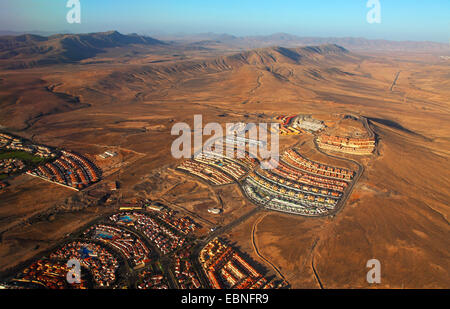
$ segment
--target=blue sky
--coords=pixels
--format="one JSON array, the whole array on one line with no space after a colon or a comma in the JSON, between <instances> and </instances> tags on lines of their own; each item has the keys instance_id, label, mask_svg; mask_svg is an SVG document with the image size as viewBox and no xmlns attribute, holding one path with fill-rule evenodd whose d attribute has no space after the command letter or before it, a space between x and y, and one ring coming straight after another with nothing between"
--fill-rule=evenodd
<instances>
[{"instance_id":1,"label":"blue sky","mask_svg":"<svg viewBox=\"0 0 450 309\"><path fill-rule=\"evenodd\" d=\"M112 30L118 30L125 33L137 32L142 33L201 33L206 32L227 33L235 35L263 35L282 32L303 36L345 36L402 40L424 40L450 42L450 0L380 0L382 24L368 24L365 18L369 10L366 6L367 0L312 0L308 1L296 0L180 0L80 0L82 8L82 21L80 25L66 23L67 0L0 0L0 30L23 31L31 30L52 31L89 32Z\"/></svg>"}]
</instances>

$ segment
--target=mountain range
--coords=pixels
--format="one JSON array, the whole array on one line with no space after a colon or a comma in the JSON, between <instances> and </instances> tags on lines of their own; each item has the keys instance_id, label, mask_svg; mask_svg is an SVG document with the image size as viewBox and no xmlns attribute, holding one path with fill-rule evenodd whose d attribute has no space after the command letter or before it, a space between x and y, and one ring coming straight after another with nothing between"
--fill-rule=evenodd
<instances>
[{"instance_id":1,"label":"mountain range","mask_svg":"<svg viewBox=\"0 0 450 309\"><path fill-rule=\"evenodd\" d=\"M331 44L336 44L348 49L356 51L410 51L415 52L419 51L424 52L450 52L450 46L447 44L436 42L427 41L423 42L415 41L394 41L378 39L372 39L349 37L303 37L284 33L280 33L264 36L249 36L239 37L226 34L204 33L195 35L187 35L181 34L179 35L159 37L163 40L201 45L206 47L221 44L245 49L272 46L296 47L301 46Z\"/></svg>"},{"instance_id":2,"label":"mountain range","mask_svg":"<svg viewBox=\"0 0 450 309\"><path fill-rule=\"evenodd\" d=\"M116 31L82 34L58 34L47 36L28 34L0 36L0 67L11 69L16 69L55 64L74 63L91 58L115 48L125 48L136 46L143 48L144 53L150 54L157 49L167 53L174 51L203 50L230 50L236 52L268 47L281 46L280 48L296 48L304 46L335 45L354 51L373 51L430 52L442 55L450 55L450 47L446 44L434 42L401 42L382 40L370 40L362 38L326 38L300 37L284 33L280 33L267 36L259 36L237 37L232 35L208 33L196 35L182 35L157 38L135 34L122 34Z\"/></svg>"},{"instance_id":3,"label":"mountain range","mask_svg":"<svg viewBox=\"0 0 450 309\"><path fill-rule=\"evenodd\" d=\"M4 36L0 37L0 60L8 60L8 68L18 68L63 63L73 63L85 59L93 57L111 48L124 47L133 45L156 46L166 46L167 44L161 41L145 36L141 36L136 34L124 35L116 31L85 34L57 34L46 37L37 35L27 34L16 36Z\"/></svg>"}]
</instances>

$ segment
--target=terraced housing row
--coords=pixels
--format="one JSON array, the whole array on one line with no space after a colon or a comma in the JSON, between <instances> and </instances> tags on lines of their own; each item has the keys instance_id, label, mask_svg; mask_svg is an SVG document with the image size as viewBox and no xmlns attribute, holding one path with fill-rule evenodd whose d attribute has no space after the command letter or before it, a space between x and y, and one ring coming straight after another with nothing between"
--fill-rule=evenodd
<instances>
[{"instance_id":1,"label":"terraced housing row","mask_svg":"<svg viewBox=\"0 0 450 309\"><path fill-rule=\"evenodd\" d=\"M70 259L75 259L79 260L82 266L89 270L96 285L100 287L110 287L116 282L116 272L119 267L119 261L111 252L111 251L93 242L87 241L83 242L77 241L68 244L50 254L50 259L61 261L67 263Z\"/></svg>"},{"instance_id":2,"label":"terraced housing row","mask_svg":"<svg viewBox=\"0 0 450 309\"><path fill-rule=\"evenodd\" d=\"M292 121L297 117L295 116L286 116L282 115L275 118L275 119L280 122L280 127L279 131L280 135L284 136L287 135L299 135L303 133L304 133L304 131L291 125Z\"/></svg>"},{"instance_id":3,"label":"terraced housing row","mask_svg":"<svg viewBox=\"0 0 450 309\"><path fill-rule=\"evenodd\" d=\"M300 115L288 116L282 115L275 118L276 120L280 122L280 135L298 135L309 132L317 132L325 128L325 126L322 121L313 118L309 115Z\"/></svg>"},{"instance_id":4,"label":"terraced housing row","mask_svg":"<svg viewBox=\"0 0 450 309\"><path fill-rule=\"evenodd\" d=\"M29 175L41 178L46 180L78 191L100 180L100 173L97 167L87 159L80 155L64 151L62 151L62 156L52 162L46 163L45 165L39 166L35 169L27 172Z\"/></svg>"},{"instance_id":5,"label":"terraced housing row","mask_svg":"<svg viewBox=\"0 0 450 309\"><path fill-rule=\"evenodd\" d=\"M282 155L280 162L270 161L271 168L263 170L256 170L247 177L243 183L242 187L244 192L250 200L257 204L273 210L308 216L318 216L330 213L335 210L339 202L345 194L347 189L352 183L355 173L347 169L334 167L307 159L299 154L296 150L290 149Z\"/></svg>"},{"instance_id":6,"label":"terraced housing row","mask_svg":"<svg viewBox=\"0 0 450 309\"><path fill-rule=\"evenodd\" d=\"M14 137L8 134L0 133L0 148L9 151L23 151L37 156L43 158L52 158L56 157L56 153L48 147L40 145L36 145L29 143L24 142L22 139Z\"/></svg>"},{"instance_id":7,"label":"terraced housing row","mask_svg":"<svg viewBox=\"0 0 450 309\"><path fill-rule=\"evenodd\" d=\"M375 138L351 138L334 136L323 134L316 138L316 140L319 147L324 150L328 150L345 153L359 155L368 155L372 154L375 149L376 143Z\"/></svg>"},{"instance_id":8,"label":"terraced housing row","mask_svg":"<svg viewBox=\"0 0 450 309\"><path fill-rule=\"evenodd\" d=\"M274 288L273 282L270 282L264 277L232 248L218 239L216 238L207 244L200 252L199 260L208 278L213 289L269 289Z\"/></svg>"},{"instance_id":9,"label":"terraced housing row","mask_svg":"<svg viewBox=\"0 0 450 309\"><path fill-rule=\"evenodd\" d=\"M150 250L139 237L118 227L100 224L90 228L84 233L85 237L95 240L98 240L112 247L121 253L125 258L131 262L134 267L142 267L150 262L149 256Z\"/></svg>"},{"instance_id":10,"label":"terraced housing row","mask_svg":"<svg viewBox=\"0 0 450 309\"><path fill-rule=\"evenodd\" d=\"M176 168L179 170L183 170L204 180L213 185L223 185L230 184L243 178L251 169L255 167L257 161L244 152L235 152L238 156L234 158L230 158L225 156L213 153L201 153L197 155L192 159L185 161Z\"/></svg>"},{"instance_id":11,"label":"terraced housing row","mask_svg":"<svg viewBox=\"0 0 450 309\"><path fill-rule=\"evenodd\" d=\"M182 236L178 235L178 233L160 223L158 219L152 218L151 216L139 213L122 213L111 216L110 220L119 224L126 225L132 227L143 234L163 255L168 254L173 251L179 249L184 245L186 238ZM124 221L124 218L130 218L130 221Z\"/></svg>"}]
</instances>

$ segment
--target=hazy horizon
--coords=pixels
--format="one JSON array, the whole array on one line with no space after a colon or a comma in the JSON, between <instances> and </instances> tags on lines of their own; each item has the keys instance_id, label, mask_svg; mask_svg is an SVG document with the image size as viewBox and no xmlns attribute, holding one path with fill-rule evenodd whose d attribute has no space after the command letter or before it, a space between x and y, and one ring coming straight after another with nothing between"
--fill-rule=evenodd
<instances>
[{"instance_id":1,"label":"hazy horizon","mask_svg":"<svg viewBox=\"0 0 450 309\"><path fill-rule=\"evenodd\" d=\"M367 23L366 17L371 8L367 6L367 0L352 0L339 3L329 0L313 3L305 1L249 1L241 2L233 0L222 3L215 3L199 0L194 0L187 3L176 1L157 2L137 0L130 3L126 2L101 0L89 1L80 0L81 6L81 24L69 24L66 20L66 15L70 9L66 7L67 1L62 0L57 3L53 0L28 1L18 0L12 3L2 0L0 4L0 30L14 32L89 33L116 30L122 33L134 33L165 36L182 34L189 35L209 33L234 35L239 37L285 33L303 37L351 37L397 41L431 41L443 43L449 43L450 17L450 2L438 0L430 2L401 0L395 1L380 0L381 8L381 23Z\"/></svg>"}]
</instances>

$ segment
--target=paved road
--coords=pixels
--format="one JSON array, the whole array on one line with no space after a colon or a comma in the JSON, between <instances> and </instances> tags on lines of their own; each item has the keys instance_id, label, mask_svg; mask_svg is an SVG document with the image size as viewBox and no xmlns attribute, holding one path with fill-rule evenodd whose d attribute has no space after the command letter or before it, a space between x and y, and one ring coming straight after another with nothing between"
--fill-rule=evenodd
<instances>
[{"instance_id":1,"label":"paved road","mask_svg":"<svg viewBox=\"0 0 450 309\"><path fill-rule=\"evenodd\" d=\"M358 170L347 191L339 202L337 208L336 206L336 210L325 215L323 216L327 216L331 215L334 216L340 212L342 210L346 203L348 199L351 195L354 189L354 187L359 181L361 177L365 170L364 166L358 162L354 160L346 158L340 157L326 153L319 148L317 144L316 140L314 140L315 148L316 146L317 151L329 157L354 163L358 166Z\"/></svg>"},{"instance_id":2,"label":"paved road","mask_svg":"<svg viewBox=\"0 0 450 309\"><path fill-rule=\"evenodd\" d=\"M167 200L163 197L158 198L160 199L155 200L156 202L160 202L163 204L170 206L188 214L193 217L209 225L214 225L214 223L208 220L189 210L181 206L171 202Z\"/></svg>"},{"instance_id":3,"label":"paved road","mask_svg":"<svg viewBox=\"0 0 450 309\"><path fill-rule=\"evenodd\" d=\"M225 226L220 227L215 231L210 233L206 238L197 240L192 256L194 257L192 262L200 277L201 282L206 286L208 281L198 259L201 249L208 243L215 238L229 231L234 227L245 221L265 208L261 207L257 207ZM318 146L314 139L315 148L321 153L327 156L335 159L347 161L355 164L358 166L358 170L346 193L340 201L335 212L324 214L323 217L337 214L342 210L353 191L356 183L358 183L365 170L364 166L355 160L342 157L340 157L323 152ZM284 277L275 265L274 265L260 254L256 245L254 235L256 229L256 225L255 223L252 233L252 242L255 250L259 257L260 257L273 267L280 277L284 279ZM366 118L359 117L370 134L373 138L374 134L369 125ZM312 259L312 268L315 276L321 288L323 288L323 285L316 271L314 264L314 259ZM240 182L236 181L241 191L243 190Z\"/></svg>"},{"instance_id":4,"label":"paved road","mask_svg":"<svg viewBox=\"0 0 450 309\"><path fill-rule=\"evenodd\" d=\"M339 157L325 153L319 147L314 139L315 146L318 151L323 154L330 157L348 161L353 163L358 166L358 170L356 175L348 191L344 196L340 202L339 206L333 214L334 215L338 214L344 207L348 199L351 195L353 191L354 187L359 181L365 170L364 166L355 160ZM324 289L323 283L321 281L314 264L314 256L312 256L311 265L314 275L321 289ZM368 132L371 137L375 137L375 134L369 124L366 117L359 117L362 121ZM313 251L318 242L315 242L313 246L312 251Z\"/></svg>"},{"instance_id":5,"label":"paved road","mask_svg":"<svg viewBox=\"0 0 450 309\"><path fill-rule=\"evenodd\" d=\"M390 88L391 93L392 92L394 87L395 87L396 84L400 75L401 71L398 71L395 78L394 79L394 80Z\"/></svg>"},{"instance_id":6,"label":"paved road","mask_svg":"<svg viewBox=\"0 0 450 309\"><path fill-rule=\"evenodd\" d=\"M226 225L219 228L213 232L209 233L204 239L198 239L196 240L192 255L192 263L194 268L195 268L203 287L209 287L209 281L206 277L206 275L198 259L200 255L200 251L202 250L205 245L217 237L229 231L234 227L245 221L249 218L253 216L263 209L259 207L257 207L237 219Z\"/></svg>"},{"instance_id":7,"label":"paved road","mask_svg":"<svg viewBox=\"0 0 450 309\"><path fill-rule=\"evenodd\" d=\"M236 226L245 221L256 214L261 211L262 208L258 207L257 207L225 226L220 227L216 230L213 232L209 233L207 237L203 240L201 242L205 245L215 238L229 231Z\"/></svg>"}]
</instances>

